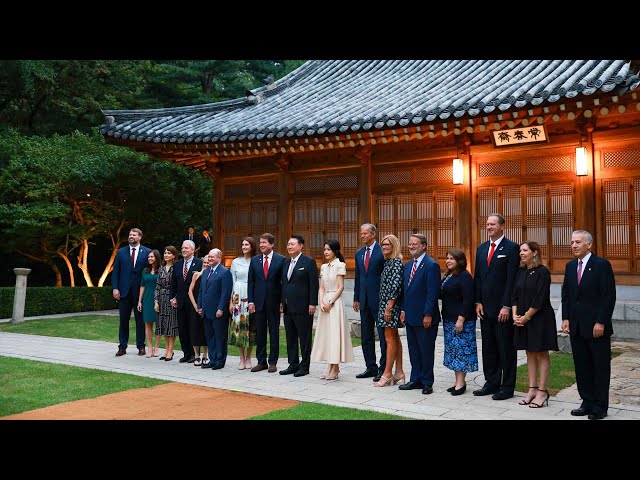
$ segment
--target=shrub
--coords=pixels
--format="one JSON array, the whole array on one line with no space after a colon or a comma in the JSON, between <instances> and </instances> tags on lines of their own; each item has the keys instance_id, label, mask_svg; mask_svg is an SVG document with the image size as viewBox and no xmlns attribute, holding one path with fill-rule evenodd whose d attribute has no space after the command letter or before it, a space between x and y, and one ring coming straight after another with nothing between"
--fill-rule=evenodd
<instances>
[{"instance_id":1,"label":"shrub","mask_svg":"<svg viewBox=\"0 0 640 480\"><path fill-rule=\"evenodd\" d=\"M111 287L96 288L84 287L27 287L25 310L25 316L31 316L112 309L119 308L113 296ZM14 287L1 287L0 292L0 318L11 318L13 311Z\"/></svg>"}]
</instances>

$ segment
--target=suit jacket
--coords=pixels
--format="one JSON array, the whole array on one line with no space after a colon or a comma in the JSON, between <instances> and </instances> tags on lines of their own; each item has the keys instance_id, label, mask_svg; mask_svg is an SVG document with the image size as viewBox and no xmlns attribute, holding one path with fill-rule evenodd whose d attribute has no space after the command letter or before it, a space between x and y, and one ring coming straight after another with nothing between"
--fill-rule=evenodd
<instances>
[{"instance_id":1,"label":"suit jacket","mask_svg":"<svg viewBox=\"0 0 640 480\"><path fill-rule=\"evenodd\" d=\"M267 279L264 278L263 261L262 263L263 254L255 255L251 260L248 273L248 303L254 303L257 312L272 308L278 308L282 298L282 270L285 260L283 255L273 252L269 267Z\"/></svg>"},{"instance_id":2,"label":"suit jacket","mask_svg":"<svg viewBox=\"0 0 640 480\"><path fill-rule=\"evenodd\" d=\"M181 308L185 303L191 305L188 295L188 292L192 279L194 271L200 271L202 267L202 260L197 258L193 258L185 280L183 276L183 272L185 260L182 258L177 261L174 266L173 273L174 278L171 284L170 294L170 298L177 298L178 308Z\"/></svg>"},{"instance_id":3,"label":"suit jacket","mask_svg":"<svg viewBox=\"0 0 640 480\"><path fill-rule=\"evenodd\" d=\"M593 339L593 327L595 323L604 324L604 337L610 337L613 332L611 320L616 300L616 292L614 275L609 261L601 257L592 254L582 273L580 286L577 282L577 258L567 263L561 292L562 310L562 319L569 319L570 336L579 335L586 339Z\"/></svg>"},{"instance_id":4,"label":"suit jacket","mask_svg":"<svg viewBox=\"0 0 640 480\"><path fill-rule=\"evenodd\" d=\"M402 309L405 313L405 321L406 325L416 327L423 325L423 317L426 315L432 315L432 326L436 326L440 320L440 313L438 303L438 299L440 291L440 265L426 254L418 267L410 284L409 283L410 274L413 266L413 258L406 263L404 268L403 283L403 292Z\"/></svg>"},{"instance_id":5,"label":"suit jacket","mask_svg":"<svg viewBox=\"0 0 640 480\"><path fill-rule=\"evenodd\" d=\"M139 245L136 261L134 267L131 266L131 258L129 245L118 249L114 263L111 281L112 285L112 289L119 289L121 297L126 297L131 289L135 291L139 291L143 270L147 264L148 256L151 250L143 245ZM137 304L137 297L135 301Z\"/></svg>"},{"instance_id":6,"label":"suit jacket","mask_svg":"<svg viewBox=\"0 0 640 480\"><path fill-rule=\"evenodd\" d=\"M476 316L474 302L474 284L470 273L466 269L457 275L453 275L442 285L440 297L442 300L442 318L445 322L448 321L456 322L459 315L464 317L465 321L472 320L475 322Z\"/></svg>"},{"instance_id":7,"label":"suit jacket","mask_svg":"<svg viewBox=\"0 0 640 480\"><path fill-rule=\"evenodd\" d=\"M504 237L494 252L490 265L486 264L491 241L483 242L477 249L474 278L475 290L475 303L482 303L486 319L497 319L500 309L506 305L511 312L511 302L513 287L519 264L519 245Z\"/></svg>"},{"instance_id":8,"label":"suit jacket","mask_svg":"<svg viewBox=\"0 0 640 480\"><path fill-rule=\"evenodd\" d=\"M198 252L201 257L209 253L209 251L213 248L212 245L212 238L210 235L207 240L204 236L200 236L202 237L199 237L199 244L196 244L196 248L200 248Z\"/></svg>"},{"instance_id":9,"label":"suit jacket","mask_svg":"<svg viewBox=\"0 0 640 480\"><path fill-rule=\"evenodd\" d=\"M291 261L291 258L286 258L283 264L282 271L282 301L284 313L301 314L308 314L309 306L318 304L318 297L319 285L317 265L311 257L301 254L295 266L290 279L286 279Z\"/></svg>"},{"instance_id":10,"label":"suit jacket","mask_svg":"<svg viewBox=\"0 0 640 480\"><path fill-rule=\"evenodd\" d=\"M222 318L229 317L229 305L233 284L232 276L229 270L220 263L208 279L211 266L203 271L197 303L198 307L203 309L202 316L206 316L209 320L216 318L216 312L220 309L223 313Z\"/></svg>"},{"instance_id":11,"label":"suit jacket","mask_svg":"<svg viewBox=\"0 0 640 480\"><path fill-rule=\"evenodd\" d=\"M197 233L194 233L193 236L192 241L194 242L195 246L195 248L198 248L200 244L200 239ZM184 235L183 240L189 240L189 235L188 233Z\"/></svg>"},{"instance_id":12,"label":"suit jacket","mask_svg":"<svg viewBox=\"0 0 640 480\"><path fill-rule=\"evenodd\" d=\"M377 318L379 306L380 278L384 267L384 259L379 242L377 242L371 253L368 270L369 271L365 272L364 265L364 261L366 250L364 246L356 251L355 258L355 273L354 300L360 303L361 310L369 306L374 318Z\"/></svg>"}]
</instances>

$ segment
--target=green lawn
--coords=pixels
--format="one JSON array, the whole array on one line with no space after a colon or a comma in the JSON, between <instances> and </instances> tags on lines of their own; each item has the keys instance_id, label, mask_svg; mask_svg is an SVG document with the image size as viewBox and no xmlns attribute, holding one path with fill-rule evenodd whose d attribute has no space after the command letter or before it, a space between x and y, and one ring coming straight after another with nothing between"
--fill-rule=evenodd
<instances>
[{"instance_id":1,"label":"green lawn","mask_svg":"<svg viewBox=\"0 0 640 480\"><path fill-rule=\"evenodd\" d=\"M575 377L575 369L572 354L557 352L550 352L550 359L551 366L548 384L548 388L550 395L554 395L559 391L570 386L576 382ZM528 380L528 372L526 363L517 368L516 391L527 393L529 387ZM623 352L618 351L612 351L612 358L614 358Z\"/></svg>"},{"instance_id":2,"label":"green lawn","mask_svg":"<svg viewBox=\"0 0 640 480\"><path fill-rule=\"evenodd\" d=\"M302 403L288 409L275 411L262 415L249 418L251 420L408 420L408 418L395 415L351 408L346 408L314 403Z\"/></svg>"},{"instance_id":3,"label":"green lawn","mask_svg":"<svg viewBox=\"0 0 640 480\"><path fill-rule=\"evenodd\" d=\"M103 395L131 389L151 387L170 382L131 375L58 364L6 357L0 357L0 413L0 417L66 402L97 397ZM404 419L404 417L362 410L309 403L305 403L297 406L253 418L263 420L371 420Z\"/></svg>"},{"instance_id":4,"label":"green lawn","mask_svg":"<svg viewBox=\"0 0 640 480\"><path fill-rule=\"evenodd\" d=\"M66 402L90 398L131 389L151 387L166 383L166 381L131 375L65 365L6 357L0 357L0 417Z\"/></svg>"},{"instance_id":5,"label":"green lawn","mask_svg":"<svg viewBox=\"0 0 640 480\"><path fill-rule=\"evenodd\" d=\"M0 331L7 332L70 338L93 340L112 342L117 345L119 320L117 316L95 315L85 315L87 316L66 317L51 319L30 320L16 325L7 323L0 325ZM280 351L286 358L286 335L283 327L280 327ZM135 323L132 317L130 325L129 345L135 345ZM239 349L235 346L229 346L228 355L239 356ZM180 340L176 336L175 351L181 351ZM352 345L357 346L361 344L360 338L352 338ZM164 339L161 339L160 346L164 349ZM252 355L255 359L255 348Z\"/></svg>"}]
</instances>

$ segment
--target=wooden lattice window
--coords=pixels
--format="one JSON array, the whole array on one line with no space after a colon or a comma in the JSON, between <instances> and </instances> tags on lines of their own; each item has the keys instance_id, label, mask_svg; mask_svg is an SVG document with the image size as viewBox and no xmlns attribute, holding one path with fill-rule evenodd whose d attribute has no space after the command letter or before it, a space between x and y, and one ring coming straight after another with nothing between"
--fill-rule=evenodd
<instances>
[{"instance_id":1,"label":"wooden lattice window","mask_svg":"<svg viewBox=\"0 0 640 480\"><path fill-rule=\"evenodd\" d=\"M480 243L485 241L487 237L485 225L488 215L495 212L500 213L505 217L505 236L517 243L524 241L534 241L540 244L542 257L553 272L563 272L565 262L571 258L570 243L571 233L574 228L574 195L572 183L515 186L496 186L478 189L478 237Z\"/></svg>"},{"instance_id":2,"label":"wooden lattice window","mask_svg":"<svg viewBox=\"0 0 640 480\"><path fill-rule=\"evenodd\" d=\"M455 240L455 195L453 190L419 193L395 194L379 195L377 199L377 219L378 233L377 237L380 241L385 235L394 234L399 238L402 248L402 254L406 260L410 257L408 246L409 236L413 233L423 233L427 238L428 254L436 259L443 260L446 256L446 251L454 246Z\"/></svg>"},{"instance_id":3,"label":"wooden lattice window","mask_svg":"<svg viewBox=\"0 0 640 480\"><path fill-rule=\"evenodd\" d=\"M610 257L623 257L628 258L632 249L632 242L630 236L630 214L633 209L629 201L635 201L634 195L630 195L630 180L619 180L603 181L602 190L604 224L605 256Z\"/></svg>"},{"instance_id":4,"label":"wooden lattice window","mask_svg":"<svg viewBox=\"0 0 640 480\"><path fill-rule=\"evenodd\" d=\"M358 190L358 175L341 175L339 176L306 177L296 179L295 184L295 188L296 192L304 193L307 192L318 192L348 190Z\"/></svg>"},{"instance_id":5,"label":"wooden lattice window","mask_svg":"<svg viewBox=\"0 0 640 480\"><path fill-rule=\"evenodd\" d=\"M261 202L231 201L227 199L224 206L224 229L223 233L224 243L224 249L223 254L226 256L235 256L240 255L240 247L242 239L246 236L252 236L256 241L256 245L259 241L259 236L265 232L272 233L277 239L278 229L278 225L277 212L278 204L274 202Z\"/></svg>"},{"instance_id":6,"label":"wooden lattice window","mask_svg":"<svg viewBox=\"0 0 640 480\"><path fill-rule=\"evenodd\" d=\"M640 166L640 150L620 150L618 151L606 151L603 155L603 165L605 168L616 167L636 167Z\"/></svg>"},{"instance_id":7,"label":"wooden lattice window","mask_svg":"<svg viewBox=\"0 0 640 480\"><path fill-rule=\"evenodd\" d=\"M337 198L314 197L303 199L297 199L293 201L293 233L302 235L305 239L305 253L315 258L323 258L323 251L326 240L333 238L340 242L342 252L345 257L352 257L357 249L359 240L358 219L358 209L359 203L357 197Z\"/></svg>"}]
</instances>

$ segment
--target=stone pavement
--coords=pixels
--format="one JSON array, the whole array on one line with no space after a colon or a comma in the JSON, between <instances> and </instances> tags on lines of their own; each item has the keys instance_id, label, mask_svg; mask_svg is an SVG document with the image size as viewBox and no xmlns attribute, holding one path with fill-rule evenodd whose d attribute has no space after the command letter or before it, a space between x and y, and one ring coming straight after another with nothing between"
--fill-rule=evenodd
<instances>
[{"instance_id":1,"label":"stone pavement","mask_svg":"<svg viewBox=\"0 0 640 480\"><path fill-rule=\"evenodd\" d=\"M589 421L584 417L571 417L570 410L579 406L579 399L568 388L549 400L549 408L533 409L517 404L524 394L517 392L514 398L496 402L489 397L476 397L470 392L484 383L482 371L467 374L467 393L453 398L445 389L453 384L454 374L441 364L443 356L443 336L437 336L434 394L423 396L420 390L399 391L397 387L374 388L371 379L356 379L355 375L363 370L364 363L361 347L354 347L355 362L341 365L341 372L338 381L326 381L319 378L324 369L324 364L312 363L309 376L297 378L264 371L256 373L237 369L239 357L229 356L225 369L216 370L196 368L191 364L179 363L180 352L172 362L159 361L157 357L138 356L135 347L130 346L127 355L115 358L116 343L8 333L0 332L0 355L138 375L178 382L295 400L377 411L419 419L478 419L489 420L532 419ZM608 419L640 419L640 345L630 344L625 346L629 351L613 360L612 398ZM405 372L409 379L410 367L406 339L403 340ZM524 352L519 352L518 364L526 363ZM279 369L286 368L286 361L280 358Z\"/></svg>"}]
</instances>

